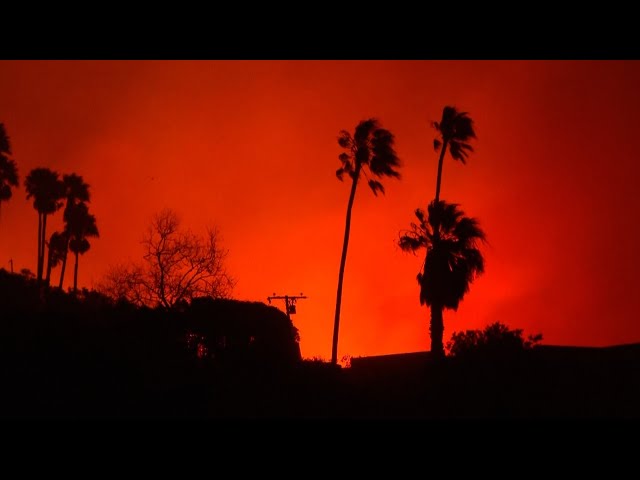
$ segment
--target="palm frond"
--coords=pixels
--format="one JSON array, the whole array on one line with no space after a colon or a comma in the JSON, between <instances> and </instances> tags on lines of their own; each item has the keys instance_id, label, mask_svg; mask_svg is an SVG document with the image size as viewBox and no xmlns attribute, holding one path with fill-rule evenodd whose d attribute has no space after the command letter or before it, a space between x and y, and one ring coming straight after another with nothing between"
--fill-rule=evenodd
<instances>
[{"instance_id":1,"label":"palm frond","mask_svg":"<svg viewBox=\"0 0 640 480\"><path fill-rule=\"evenodd\" d=\"M400 162L394 148L394 137L392 133L385 129L379 128L374 131L371 140L371 150L372 156L369 165L369 169L375 176L382 177L386 176L395 178L399 178L401 174L395 169L400 166Z\"/></svg>"},{"instance_id":2,"label":"palm frond","mask_svg":"<svg viewBox=\"0 0 640 480\"><path fill-rule=\"evenodd\" d=\"M351 159L351 155L345 152L341 152L338 157L340 161L343 165L347 163L350 163Z\"/></svg>"},{"instance_id":3,"label":"palm frond","mask_svg":"<svg viewBox=\"0 0 640 480\"><path fill-rule=\"evenodd\" d=\"M398 241L398 244L401 250L415 253L419 249L426 247L427 239L416 231L411 231L401 235Z\"/></svg>"},{"instance_id":4,"label":"palm frond","mask_svg":"<svg viewBox=\"0 0 640 480\"><path fill-rule=\"evenodd\" d=\"M379 190L383 195L385 192L384 187L381 182L371 179L367 182L376 197Z\"/></svg>"},{"instance_id":5,"label":"palm frond","mask_svg":"<svg viewBox=\"0 0 640 480\"><path fill-rule=\"evenodd\" d=\"M7 184L0 184L0 201L5 201L9 200L12 196L12 192L11 187Z\"/></svg>"},{"instance_id":6,"label":"palm frond","mask_svg":"<svg viewBox=\"0 0 640 480\"><path fill-rule=\"evenodd\" d=\"M17 187L19 184L17 169L17 165L15 161L9 158L2 153L0 153L0 184L4 183L10 186Z\"/></svg>"},{"instance_id":7,"label":"palm frond","mask_svg":"<svg viewBox=\"0 0 640 480\"><path fill-rule=\"evenodd\" d=\"M379 128L378 120L374 118L370 118L362 121L356 126L353 138L355 145L359 148L366 143L370 136L373 131Z\"/></svg>"},{"instance_id":8,"label":"palm frond","mask_svg":"<svg viewBox=\"0 0 640 480\"><path fill-rule=\"evenodd\" d=\"M73 173L63 175L63 182L65 189L65 196L72 202L78 201L85 202L90 201L90 194L89 190L90 186L85 182L82 176Z\"/></svg>"},{"instance_id":9,"label":"palm frond","mask_svg":"<svg viewBox=\"0 0 640 480\"><path fill-rule=\"evenodd\" d=\"M85 238L72 238L69 243L69 248L73 253L77 253L81 255L85 253L90 249L90 245L89 241Z\"/></svg>"},{"instance_id":10,"label":"palm frond","mask_svg":"<svg viewBox=\"0 0 640 480\"><path fill-rule=\"evenodd\" d=\"M466 141L470 139L475 139L476 137L473 120L469 117L467 112L461 112L457 114L454 120L454 138L461 141Z\"/></svg>"},{"instance_id":11,"label":"palm frond","mask_svg":"<svg viewBox=\"0 0 640 480\"><path fill-rule=\"evenodd\" d=\"M453 227L452 235L457 238L459 242L465 245L474 245L478 241L485 241L485 233L480 227L478 222L475 218L465 217L459 220Z\"/></svg>"},{"instance_id":12,"label":"palm frond","mask_svg":"<svg viewBox=\"0 0 640 480\"><path fill-rule=\"evenodd\" d=\"M11 149L10 140L6 132L6 131L5 127L3 123L0 123L0 153L4 153L10 155L12 154Z\"/></svg>"},{"instance_id":13,"label":"palm frond","mask_svg":"<svg viewBox=\"0 0 640 480\"><path fill-rule=\"evenodd\" d=\"M345 130L341 130L338 137L338 144L343 148L351 148L353 140L349 132Z\"/></svg>"},{"instance_id":14,"label":"palm frond","mask_svg":"<svg viewBox=\"0 0 640 480\"><path fill-rule=\"evenodd\" d=\"M450 148L449 150L452 157L456 160L460 161L464 164L466 164L466 159L471 151L473 153L473 148L471 145L452 140L450 144Z\"/></svg>"}]
</instances>

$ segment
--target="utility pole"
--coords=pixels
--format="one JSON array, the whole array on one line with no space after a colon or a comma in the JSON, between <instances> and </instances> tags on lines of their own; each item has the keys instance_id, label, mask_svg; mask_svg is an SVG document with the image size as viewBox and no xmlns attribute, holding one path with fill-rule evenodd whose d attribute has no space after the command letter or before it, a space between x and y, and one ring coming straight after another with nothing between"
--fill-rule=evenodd
<instances>
[{"instance_id":1,"label":"utility pole","mask_svg":"<svg viewBox=\"0 0 640 480\"><path fill-rule=\"evenodd\" d=\"M305 299L309 297L303 295L301 292L300 295L278 295L277 296L275 292L272 296L267 297L269 303L270 305L272 300L285 300L285 308L288 319L290 320L290 315L296 313L296 301L300 299Z\"/></svg>"},{"instance_id":2,"label":"utility pole","mask_svg":"<svg viewBox=\"0 0 640 480\"><path fill-rule=\"evenodd\" d=\"M14 272L13 261L12 257L9 261L9 262L11 266L11 271L12 275Z\"/></svg>"}]
</instances>

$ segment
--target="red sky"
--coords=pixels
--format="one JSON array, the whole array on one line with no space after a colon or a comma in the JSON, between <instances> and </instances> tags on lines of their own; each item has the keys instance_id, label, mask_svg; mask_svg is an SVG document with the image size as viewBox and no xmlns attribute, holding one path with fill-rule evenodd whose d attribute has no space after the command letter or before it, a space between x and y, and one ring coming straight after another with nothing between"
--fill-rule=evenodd
<instances>
[{"instance_id":1,"label":"red sky","mask_svg":"<svg viewBox=\"0 0 640 480\"><path fill-rule=\"evenodd\" d=\"M300 302L293 322L300 330L303 356L330 357L336 287L349 185L334 178L340 149L335 140L340 129L352 130L361 119L376 117L395 134L403 179L386 181L386 196L374 197L363 182L356 195L344 287L339 354L357 356L428 349L428 309L419 305L416 277L424 257L402 253L396 245L398 233L413 221L413 211L433 198L437 163L430 124L448 103L470 113L476 124L476 150L466 166L446 158L441 197L461 204L466 213L478 218L488 235L485 275L476 281L457 312L445 312L445 341L455 329L479 328L497 320L530 333L542 332L547 344L602 345L640 341L640 305L638 197L634 188L640 177L636 138L640 133L640 62L542 61L182 61L4 62L0 63L0 120L7 128L22 181L31 169L40 166L81 174L92 187L91 211L96 215L101 235L80 262L79 285L91 287L113 263L140 259L140 238L153 213L167 206L177 210L186 226L204 231L205 224L217 224L229 251L228 268L238 281L234 294L239 299L266 301L267 295L304 292L309 298ZM9 203L3 203L0 224L0 266L35 269L37 216L21 185ZM62 225L60 212L48 224L49 233Z\"/></svg>"}]
</instances>

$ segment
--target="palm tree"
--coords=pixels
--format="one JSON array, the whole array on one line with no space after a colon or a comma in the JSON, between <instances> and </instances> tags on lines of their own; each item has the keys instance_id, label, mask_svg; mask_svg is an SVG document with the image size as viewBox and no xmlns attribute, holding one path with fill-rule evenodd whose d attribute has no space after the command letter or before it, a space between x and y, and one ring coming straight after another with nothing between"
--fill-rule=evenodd
<instances>
[{"instance_id":1,"label":"palm tree","mask_svg":"<svg viewBox=\"0 0 640 480\"><path fill-rule=\"evenodd\" d=\"M473 152L473 148L468 142L476 137L474 130L473 121L469 116L467 112L458 112L456 108L451 106L445 106L443 110L441 122L433 122L433 127L440 133L440 139L434 139L434 147L435 151L440 151L438 166L435 199L436 204L440 199L440 193L442 170L444 157L448 148L453 159L460 161L465 164L469 153Z\"/></svg>"},{"instance_id":2,"label":"palm tree","mask_svg":"<svg viewBox=\"0 0 640 480\"><path fill-rule=\"evenodd\" d=\"M79 202L90 202L89 184L85 183L82 177L74 173L63 176L63 183L65 191L66 203L64 211L64 221L67 222L67 212ZM66 241L64 248L62 260L62 265L59 282L59 288L62 289L66 268L67 259L69 244L69 237L65 228Z\"/></svg>"},{"instance_id":3,"label":"palm tree","mask_svg":"<svg viewBox=\"0 0 640 480\"><path fill-rule=\"evenodd\" d=\"M423 209L416 209L415 214L419 222L411 224L411 229L400 236L399 245L403 251L415 252L423 247L427 250L423 271L416 276L420 287L420 303L429 306L431 310L430 332L431 338L431 351L440 356L444 354L443 345L443 308L456 310L474 279L484 272L484 259L478 247L478 242L485 242L485 236L476 219L467 217L457 204L450 204L444 201L429 203L427 218Z\"/></svg>"},{"instance_id":4,"label":"palm tree","mask_svg":"<svg viewBox=\"0 0 640 480\"><path fill-rule=\"evenodd\" d=\"M16 162L10 158L12 153L9 138L5 129L4 124L0 123L0 207L3 201L8 201L12 196L12 187L18 187L19 183Z\"/></svg>"},{"instance_id":5,"label":"palm tree","mask_svg":"<svg viewBox=\"0 0 640 480\"><path fill-rule=\"evenodd\" d=\"M48 249L47 270L46 272L45 283L48 287L50 283L51 270L61 262L66 254L67 244L68 242L66 233L61 232L54 232L47 243Z\"/></svg>"},{"instance_id":6,"label":"palm tree","mask_svg":"<svg viewBox=\"0 0 640 480\"><path fill-rule=\"evenodd\" d=\"M62 200L64 193L64 189L58 173L47 168L34 168L29 174L25 180L25 185L27 192L27 199L34 197L33 207L38 211L38 253L37 278L38 282L42 281L44 261L44 253L46 234L46 221L49 214L55 213L63 204Z\"/></svg>"},{"instance_id":7,"label":"palm tree","mask_svg":"<svg viewBox=\"0 0 640 480\"><path fill-rule=\"evenodd\" d=\"M339 272L332 349L332 363L336 365L341 302L344 272L350 231L351 214L358 182L362 173L367 178L369 186L377 197L378 191L384 194L384 188L381 182L373 178L369 178L367 171L374 177L379 178L388 177L399 178L401 174L395 169L401 165L394 149L394 137L391 132L380 127L379 122L374 118L362 121L356 126L353 137L348 131L342 130L338 137L338 144L346 151L338 155L342 165L336 172L338 179L342 181L344 173L348 174L353 179L348 203L344 239Z\"/></svg>"},{"instance_id":8,"label":"palm tree","mask_svg":"<svg viewBox=\"0 0 640 480\"><path fill-rule=\"evenodd\" d=\"M99 237L95 216L89 213L87 205L81 202L74 205L70 208L69 212L64 212L67 216L67 233L69 237L69 248L75 255L74 280L74 286L73 288L74 294L77 290L77 281L79 254L84 254L89 250L90 244L87 238L92 237Z\"/></svg>"}]
</instances>

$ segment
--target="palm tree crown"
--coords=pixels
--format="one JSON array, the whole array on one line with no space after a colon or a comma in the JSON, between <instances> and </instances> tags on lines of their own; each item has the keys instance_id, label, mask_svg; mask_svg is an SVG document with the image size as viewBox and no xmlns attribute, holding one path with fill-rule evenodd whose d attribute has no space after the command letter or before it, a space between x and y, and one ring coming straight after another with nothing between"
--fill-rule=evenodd
<instances>
[{"instance_id":1,"label":"palm tree crown","mask_svg":"<svg viewBox=\"0 0 640 480\"><path fill-rule=\"evenodd\" d=\"M12 153L9 138L5 129L4 124L0 123L0 202L9 200L12 195L12 187L18 187L19 181L16 162L10 158Z\"/></svg>"},{"instance_id":2,"label":"palm tree crown","mask_svg":"<svg viewBox=\"0 0 640 480\"><path fill-rule=\"evenodd\" d=\"M85 183L83 177L74 173L70 174L65 174L63 177L63 182L66 200L66 209L71 204L79 202L90 202L89 184Z\"/></svg>"},{"instance_id":3,"label":"palm tree crown","mask_svg":"<svg viewBox=\"0 0 640 480\"><path fill-rule=\"evenodd\" d=\"M399 245L402 250L414 252L426 247L427 253L423 270L417 277L420 285L420 303L429 306L438 304L445 308L457 309L464 296L469 290L470 285L476 277L484 272L484 259L479 249L479 242L485 242L486 238L476 219L464 216L458 205L441 201L436 204L431 201L426 217L423 209L417 209L415 213L419 223L411 223L411 230L400 236Z\"/></svg>"},{"instance_id":4,"label":"palm tree crown","mask_svg":"<svg viewBox=\"0 0 640 480\"><path fill-rule=\"evenodd\" d=\"M64 214L67 232L71 240L70 244L76 240L76 244L80 249L80 239L88 237L98 237L99 233L97 227L95 215L89 213L88 206L84 203L77 203ZM77 252L72 248L71 248L72 252Z\"/></svg>"},{"instance_id":5,"label":"palm tree crown","mask_svg":"<svg viewBox=\"0 0 640 480\"><path fill-rule=\"evenodd\" d=\"M455 107L449 106L445 106L443 110L442 117L440 122L433 122L432 125L441 136L433 140L434 148L436 152L440 151L437 177L435 201L438 202L440 198L440 192L443 160L448 148L452 158L466 164L466 160L469 154L474 151L473 147L467 142L476 138L473 121L469 116L467 112L459 112Z\"/></svg>"},{"instance_id":6,"label":"palm tree crown","mask_svg":"<svg viewBox=\"0 0 640 480\"><path fill-rule=\"evenodd\" d=\"M396 169L401 165L394 148L394 137L391 132L380 127L378 120L374 119L369 119L360 122L357 126L353 136L346 130L341 131L338 138L338 143L346 151L338 155L342 165L336 172L338 179L342 181L345 172L356 182L359 174L366 166L372 175L378 178L387 177L400 178L400 174ZM368 178L368 184L375 195L379 191L384 194L384 187L380 181Z\"/></svg>"},{"instance_id":7,"label":"palm tree crown","mask_svg":"<svg viewBox=\"0 0 640 480\"><path fill-rule=\"evenodd\" d=\"M63 204L61 200L64 195L64 187L62 183L59 179L59 174L47 168L35 168L29 174L25 180L25 187L27 191L27 199L34 198L33 207L41 214L51 214L58 210Z\"/></svg>"}]
</instances>

